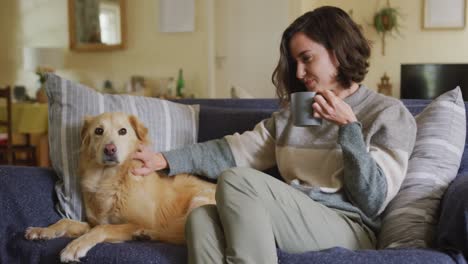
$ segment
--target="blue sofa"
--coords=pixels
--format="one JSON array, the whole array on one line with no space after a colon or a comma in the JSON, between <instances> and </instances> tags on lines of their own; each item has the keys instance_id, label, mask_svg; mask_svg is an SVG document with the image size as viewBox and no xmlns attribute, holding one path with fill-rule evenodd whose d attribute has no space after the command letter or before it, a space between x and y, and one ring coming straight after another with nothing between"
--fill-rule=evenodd
<instances>
[{"instance_id":1,"label":"blue sofa","mask_svg":"<svg viewBox=\"0 0 468 264\"><path fill-rule=\"evenodd\" d=\"M0 166L0 263L59 263L59 253L71 239L61 238L48 241L28 241L23 238L24 230L29 226L47 226L57 221L60 217L54 209L56 201L54 190L55 172L51 169L27 167ZM465 151L457 178L451 184L444 197L436 240L437 249L400 249L352 251L341 248L333 248L316 252L308 252L301 254L291 254L278 250L280 263L324 263L376 263L385 264L418 263L425 264L432 263L443 264L466 263L465 258L468 254L468 156ZM279 106L276 99L192 99L177 101L182 103L201 104L199 141L204 141L225 135L252 129L257 122L269 116ZM86 263L186 263L186 247L151 241L131 241L117 244L103 243L93 248L82 261ZM413 114L419 113L430 102L427 100L402 100ZM267 172L277 177L279 172L273 169Z\"/></svg>"}]
</instances>

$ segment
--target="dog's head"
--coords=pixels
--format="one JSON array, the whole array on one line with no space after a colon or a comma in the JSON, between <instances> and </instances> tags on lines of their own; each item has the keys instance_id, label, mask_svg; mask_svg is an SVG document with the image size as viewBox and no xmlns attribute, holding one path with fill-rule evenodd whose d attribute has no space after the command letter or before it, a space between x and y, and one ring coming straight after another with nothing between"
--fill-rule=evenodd
<instances>
[{"instance_id":1,"label":"dog's head","mask_svg":"<svg viewBox=\"0 0 468 264\"><path fill-rule=\"evenodd\" d=\"M135 116L117 112L109 112L94 116L85 118L81 131L81 153L85 155L89 159L93 160L99 164L107 166L113 166L118 165L128 159L131 154L135 152L139 144L149 144L148 135L148 130Z\"/></svg>"}]
</instances>

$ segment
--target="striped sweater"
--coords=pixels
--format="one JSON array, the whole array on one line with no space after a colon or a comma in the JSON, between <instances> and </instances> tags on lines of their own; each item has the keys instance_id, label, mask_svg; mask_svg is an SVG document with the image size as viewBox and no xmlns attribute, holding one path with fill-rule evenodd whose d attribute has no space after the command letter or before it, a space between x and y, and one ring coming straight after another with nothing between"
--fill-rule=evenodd
<instances>
[{"instance_id":1,"label":"striped sweater","mask_svg":"<svg viewBox=\"0 0 468 264\"><path fill-rule=\"evenodd\" d=\"M351 107L359 121L342 126L323 120L322 126L298 127L293 125L289 109L283 109L272 114L270 118L259 122L252 131L231 135L218 139L163 153L169 164L169 175L185 172L206 176L214 179L224 170L231 167L249 167L259 170L265 170L276 164L285 182L305 193L315 200L329 207L356 213L360 215L364 223L375 231L379 229L379 215L390 201L397 193L405 176L409 159L416 137L416 125L413 117L399 100L379 94L361 85L356 92L344 100Z\"/></svg>"}]
</instances>

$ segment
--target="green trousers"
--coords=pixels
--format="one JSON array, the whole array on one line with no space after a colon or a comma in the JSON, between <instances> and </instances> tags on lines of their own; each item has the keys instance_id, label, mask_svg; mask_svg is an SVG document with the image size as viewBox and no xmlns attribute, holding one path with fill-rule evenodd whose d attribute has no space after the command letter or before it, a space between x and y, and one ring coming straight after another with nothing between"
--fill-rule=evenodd
<instances>
[{"instance_id":1,"label":"green trousers","mask_svg":"<svg viewBox=\"0 0 468 264\"><path fill-rule=\"evenodd\" d=\"M331 209L315 201L303 193L291 187L285 183L259 171L247 168L233 168L222 173L218 179L216 194L217 205L208 205L197 208L190 213L186 226L186 233L189 263L198 264L221 263L277 263L277 256L276 247L290 253L298 253L329 248L338 246L350 249L375 249L375 237L372 231L362 223L359 215L352 213Z\"/></svg>"}]
</instances>

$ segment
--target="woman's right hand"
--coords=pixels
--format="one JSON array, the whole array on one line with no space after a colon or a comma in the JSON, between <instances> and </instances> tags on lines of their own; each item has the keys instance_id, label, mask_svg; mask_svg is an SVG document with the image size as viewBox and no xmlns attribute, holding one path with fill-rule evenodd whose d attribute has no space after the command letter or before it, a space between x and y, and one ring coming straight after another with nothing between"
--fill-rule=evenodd
<instances>
[{"instance_id":1,"label":"woman's right hand","mask_svg":"<svg viewBox=\"0 0 468 264\"><path fill-rule=\"evenodd\" d=\"M134 168L131 172L135 175L140 175L145 176L155 171L162 170L168 168L168 164L166 159L161 153L157 153L153 152L150 148L146 146L140 145L136 153L133 154L133 159L140 160L144 165L140 168Z\"/></svg>"}]
</instances>

